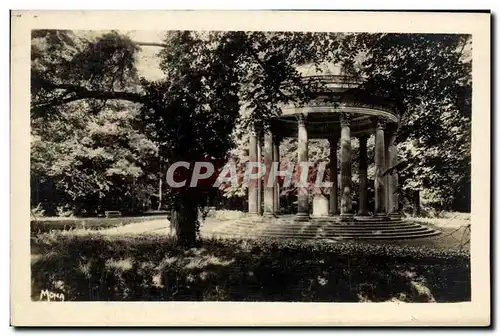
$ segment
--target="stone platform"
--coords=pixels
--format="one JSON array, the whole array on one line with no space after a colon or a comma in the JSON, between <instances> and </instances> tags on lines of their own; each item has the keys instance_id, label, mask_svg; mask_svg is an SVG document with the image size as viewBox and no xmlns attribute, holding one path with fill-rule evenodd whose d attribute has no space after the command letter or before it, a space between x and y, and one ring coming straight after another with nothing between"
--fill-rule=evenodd
<instances>
[{"instance_id":1,"label":"stone platform","mask_svg":"<svg viewBox=\"0 0 500 336\"><path fill-rule=\"evenodd\" d=\"M342 221L337 217L312 218L308 221L297 222L294 215L285 215L277 217L250 216L231 222L214 230L212 234L223 237L246 238L320 239L345 240L402 240L424 238L439 235L440 231L407 220L383 218L379 219L371 217L361 218L354 218L348 222Z\"/></svg>"}]
</instances>

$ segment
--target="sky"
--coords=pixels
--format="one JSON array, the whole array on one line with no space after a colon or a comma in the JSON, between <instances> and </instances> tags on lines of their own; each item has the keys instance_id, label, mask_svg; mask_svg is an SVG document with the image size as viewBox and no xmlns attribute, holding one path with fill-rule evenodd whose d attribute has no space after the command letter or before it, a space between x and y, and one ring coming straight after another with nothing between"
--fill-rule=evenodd
<instances>
[{"instance_id":1,"label":"sky","mask_svg":"<svg viewBox=\"0 0 500 336\"><path fill-rule=\"evenodd\" d=\"M140 76L142 76L149 80L158 80L163 78L163 74L159 67L159 63L160 61L156 54L160 51L160 47L148 46L141 46L141 50L137 56L137 62L136 66ZM164 37L165 31L159 30L123 30L119 33L129 36L133 41L140 42L150 42L161 43ZM324 70L320 73L337 75L341 73L339 67L332 64L322 64L320 67ZM314 75L319 74L313 66L308 65L306 66L302 66L297 69L304 75ZM465 47L465 57L470 57L471 53L471 42ZM102 31L92 31L96 34L102 34Z\"/></svg>"},{"instance_id":2,"label":"sky","mask_svg":"<svg viewBox=\"0 0 500 336\"><path fill-rule=\"evenodd\" d=\"M159 59L156 55L160 49L159 47L145 46L141 46L141 50L137 56L137 68L140 76L142 76L150 80L159 80L163 75L159 67ZM133 41L140 42L161 42L165 31L145 31L143 30L139 31L123 31L122 33L129 36Z\"/></svg>"},{"instance_id":3,"label":"sky","mask_svg":"<svg viewBox=\"0 0 500 336\"><path fill-rule=\"evenodd\" d=\"M138 54L136 66L140 76L142 76L149 80L157 80L163 77L163 73L159 68L159 58L155 55L160 51L160 47L146 46L140 46L141 50ZM134 42L151 42L160 43L162 42L165 31L145 30L119 30L118 32L123 35L129 36ZM94 38L108 31L98 30L79 30L81 31L75 31L76 35Z\"/></svg>"},{"instance_id":4,"label":"sky","mask_svg":"<svg viewBox=\"0 0 500 336\"><path fill-rule=\"evenodd\" d=\"M160 48L159 47L145 46L141 46L141 52L139 52L137 62L137 68L140 76L144 76L146 79L155 80L162 78L163 74L159 68L159 59L156 55ZM130 31L121 31L119 32L130 37L133 41L140 42L154 42L161 43L165 32L161 31L132 30ZM321 67L324 73L336 75L340 73L339 69L331 64L323 64ZM317 74L313 66L304 66L297 69L305 75L313 75Z\"/></svg>"}]
</instances>

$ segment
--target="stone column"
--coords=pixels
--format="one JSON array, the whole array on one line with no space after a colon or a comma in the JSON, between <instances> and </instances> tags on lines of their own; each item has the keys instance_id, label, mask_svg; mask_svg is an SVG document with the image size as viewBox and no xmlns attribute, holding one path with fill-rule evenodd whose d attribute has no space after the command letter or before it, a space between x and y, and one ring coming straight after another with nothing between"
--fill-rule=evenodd
<instances>
[{"instance_id":1,"label":"stone column","mask_svg":"<svg viewBox=\"0 0 500 336\"><path fill-rule=\"evenodd\" d=\"M375 216L386 217L386 198L385 177L381 175L385 172L385 142L384 137L385 123L380 118L377 122L375 134L375 155L374 159L375 163Z\"/></svg>"},{"instance_id":2,"label":"stone column","mask_svg":"<svg viewBox=\"0 0 500 336\"><path fill-rule=\"evenodd\" d=\"M308 137L305 118L301 114L298 119L298 156L299 168L301 163L308 164ZM308 186L298 186L298 210L296 216L296 220L309 220L309 193Z\"/></svg>"},{"instance_id":3,"label":"stone column","mask_svg":"<svg viewBox=\"0 0 500 336\"><path fill-rule=\"evenodd\" d=\"M257 210L258 208L258 214L261 215L262 213L262 178L257 179L257 186L258 192L257 190L258 198L258 205ZM257 134L257 162L261 162L262 155L261 140L261 135L259 131Z\"/></svg>"},{"instance_id":4,"label":"stone column","mask_svg":"<svg viewBox=\"0 0 500 336\"><path fill-rule=\"evenodd\" d=\"M338 214L338 181L337 158L337 153L338 137L329 138L330 152L330 181L332 185L330 189L329 212L329 216L334 216Z\"/></svg>"},{"instance_id":5,"label":"stone column","mask_svg":"<svg viewBox=\"0 0 500 336\"><path fill-rule=\"evenodd\" d=\"M258 201L259 203L258 194L259 190L258 188L258 184L256 180L249 180L248 183L248 213L251 215L258 215ZM258 156L258 152L257 147L258 143L257 136L255 129L252 129L250 133L249 146L249 158L250 162L258 162L257 158Z\"/></svg>"},{"instance_id":6,"label":"stone column","mask_svg":"<svg viewBox=\"0 0 500 336\"><path fill-rule=\"evenodd\" d=\"M386 170L390 168L392 164L391 151L391 145L392 131L386 128L385 133L384 143L385 147L384 151L385 157L385 165L384 169ZM389 215L392 209L392 200L393 192L391 184L391 176L387 173L384 180L386 188L385 187L386 196L385 200L386 204L386 214Z\"/></svg>"},{"instance_id":7,"label":"stone column","mask_svg":"<svg viewBox=\"0 0 500 336\"><path fill-rule=\"evenodd\" d=\"M358 216L368 216L368 194L367 164L367 143L368 135L360 135L359 138L359 192L359 203Z\"/></svg>"},{"instance_id":8,"label":"stone column","mask_svg":"<svg viewBox=\"0 0 500 336\"><path fill-rule=\"evenodd\" d=\"M264 185L264 209L263 214L266 216L270 216L274 215L274 202L275 198L274 189L274 183L269 184L269 179L272 178L270 173L273 160L273 138L272 134L270 130L266 130L264 134L264 164L266 168L266 172L265 177L263 181Z\"/></svg>"},{"instance_id":9,"label":"stone column","mask_svg":"<svg viewBox=\"0 0 500 336\"><path fill-rule=\"evenodd\" d=\"M280 187L279 182L277 177L275 178L274 191L274 212L275 214L279 214L281 209L280 204ZM276 136L273 141L273 162L278 165L278 169L279 169L280 157L279 151L280 139Z\"/></svg>"},{"instance_id":10,"label":"stone column","mask_svg":"<svg viewBox=\"0 0 500 336\"><path fill-rule=\"evenodd\" d=\"M390 215L391 218L396 219L401 219L400 205L399 200L399 194L400 193L396 192L393 199L394 200L394 204L393 211ZM397 190L399 185L399 180L397 172L393 178L394 179L393 181L395 188L395 190Z\"/></svg>"},{"instance_id":11,"label":"stone column","mask_svg":"<svg viewBox=\"0 0 500 336\"><path fill-rule=\"evenodd\" d=\"M351 141L350 126L351 116L348 114L341 114L341 181L340 185L341 189L341 205L340 220L351 220L353 216L352 205L352 164Z\"/></svg>"},{"instance_id":12,"label":"stone column","mask_svg":"<svg viewBox=\"0 0 500 336\"><path fill-rule=\"evenodd\" d=\"M400 217L399 212L399 201L397 192L398 184L398 175L396 171L392 171L392 174L387 175L388 180L387 184L388 202L387 212L390 217L396 218ZM395 132L392 132L389 137L387 155L388 153L387 164L387 168L394 167L398 163L397 154L397 147L395 142L396 138Z\"/></svg>"}]
</instances>

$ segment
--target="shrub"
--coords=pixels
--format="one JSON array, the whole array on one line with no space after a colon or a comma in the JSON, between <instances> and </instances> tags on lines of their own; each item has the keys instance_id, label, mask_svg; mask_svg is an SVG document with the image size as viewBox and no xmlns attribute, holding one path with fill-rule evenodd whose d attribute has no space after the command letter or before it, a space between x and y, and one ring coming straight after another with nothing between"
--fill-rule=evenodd
<instances>
[{"instance_id":1,"label":"shrub","mask_svg":"<svg viewBox=\"0 0 500 336\"><path fill-rule=\"evenodd\" d=\"M38 203L36 207L32 207L30 212L30 216L31 218L35 218L44 217L45 215L45 211L43 208L41 203Z\"/></svg>"},{"instance_id":2,"label":"shrub","mask_svg":"<svg viewBox=\"0 0 500 336\"><path fill-rule=\"evenodd\" d=\"M212 239L201 242L199 246L185 251L173 246L169 237L157 235L143 235L132 237L108 237L93 233L78 236L69 234L51 233L32 238L32 299L38 300L42 289L62 291L68 300L152 300L295 301L351 302L368 301L445 302L470 301L470 277L469 254L464 251L363 243L346 243L330 244L318 242L267 240L263 241Z\"/></svg>"},{"instance_id":3,"label":"shrub","mask_svg":"<svg viewBox=\"0 0 500 336\"><path fill-rule=\"evenodd\" d=\"M56 211L57 217L73 217L74 215L74 211L71 206L67 205L63 205L57 206Z\"/></svg>"}]
</instances>

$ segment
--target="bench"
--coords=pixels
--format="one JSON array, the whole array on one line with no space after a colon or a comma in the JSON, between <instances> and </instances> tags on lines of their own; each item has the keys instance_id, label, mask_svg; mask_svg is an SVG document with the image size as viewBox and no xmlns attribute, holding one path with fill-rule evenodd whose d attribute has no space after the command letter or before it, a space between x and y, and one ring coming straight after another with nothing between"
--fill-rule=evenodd
<instances>
[{"instance_id":1,"label":"bench","mask_svg":"<svg viewBox=\"0 0 500 336\"><path fill-rule=\"evenodd\" d=\"M105 213L104 213L106 218L112 218L121 217L122 215L120 211L105 211Z\"/></svg>"}]
</instances>

